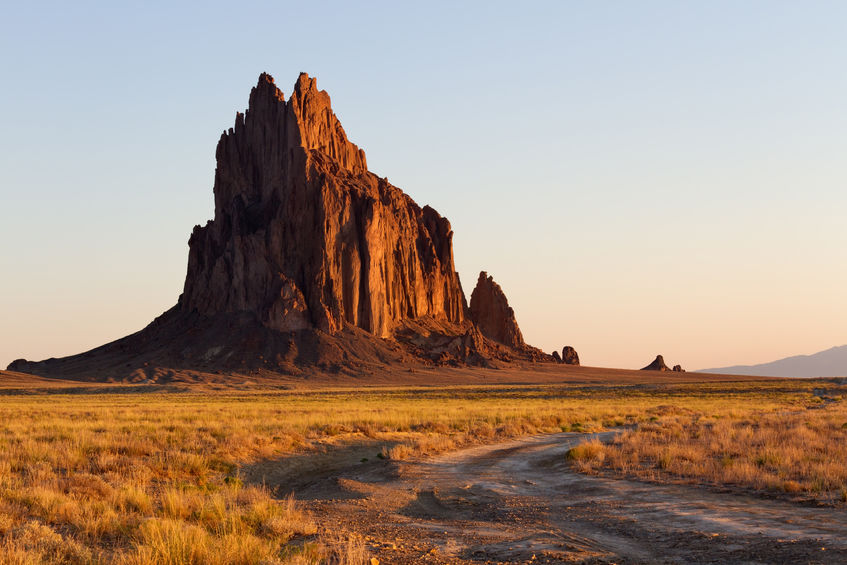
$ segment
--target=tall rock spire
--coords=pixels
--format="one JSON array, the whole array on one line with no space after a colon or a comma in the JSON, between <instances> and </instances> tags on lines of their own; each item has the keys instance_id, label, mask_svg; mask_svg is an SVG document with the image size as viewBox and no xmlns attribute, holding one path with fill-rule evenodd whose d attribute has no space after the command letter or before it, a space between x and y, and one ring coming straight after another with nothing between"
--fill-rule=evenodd
<instances>
[{"instance_id":1,"label":"tall rock spire","mask_svg":"<svg viewBox=\"0 0 847 565\"><path fill-rule=\"evenodd\" d=\"M506 297L500 286L484 271L479 274L477 284L471 296L469 315L474 324L479 328L483 335L495 341L514 348L523 348L525 344L513 310L509 305Z\"/></svg>"},{"instance_id":2,"label":"tall rock spire","mask_svg":"<svg viewBox=\"0 0 847 565\"><path fill-rule=\"evenodd\" d=\"M466 303L453 262L452 231L449 222L430 207L421 208L398 188L368 171L364 152L349 140L331 108L329 94L318 89L314 78L301 74L288 101L268 74L262 74L250 95L250 105L245 115L237 114L234 127L222 135L216 151L215 218L204 227L195 227L189 242L189 262L181 308L209 315L224 312L251 312L268 327L286 331L315 327L331 334L349 324L386 338L399 321L427 316L452 323L464 322Z\"/></svg>"}]
</instances>

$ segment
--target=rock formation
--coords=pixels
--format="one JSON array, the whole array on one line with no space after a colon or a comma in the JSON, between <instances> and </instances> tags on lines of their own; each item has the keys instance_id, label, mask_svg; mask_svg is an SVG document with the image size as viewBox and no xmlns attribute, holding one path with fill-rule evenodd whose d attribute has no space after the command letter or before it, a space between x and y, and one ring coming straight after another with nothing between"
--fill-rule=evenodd
<instances>
[{"instance_id":1,"label":"rock formation","mask_svg":"<svg viewBox=\"0 0 847 565\"><path fill-rule=\"evenodd\" d=\"M563 363L571 365L580 365L579 357L575 349L571 346L564 346L561 357Z\"/></svg>"},{"instance_id":2,"label":"rock formation","mask_svg":"<svg viewBox=\"0 0 847 565\"><path fill-rule=\"evenodd\" d=\"M15 361L15 370L75 378L123 378L160 381L174 376L172 368L195 371L267 371L297 374L304 367L355 375L363 367L419 362L488 364L493 361L552 359L524 343L512 309L498 284L482 272L468 307L453 261L451 223L428 206L420 207L401 190L367 170L366 154L349 140L331 108L329 96L307 74L300 75L288 100L265 73L251 92L247 112L237 113L234 126L223 133L217 145L214 187L215 215L204 227L196 226L189 240L189 258L184 290L177 304L139 332L80 355L41 362Z\"/></svg>"},{"instance_id":3,"label":"rock formation","mask_svg":"<svg viewBox=\"0 0 847 565\"><path fill-rule=\"evenodd\" d=\"M561 355L556 351L552 352L552 356L555 361L559 363L578 366L580 365L579 357L575 349L571 346L564 346Z\"/></svg>"},{"instance_id":4,"label":"rock formation","mask_svg":"<svg viewBox=\"0 0 847 565\"><path fill-rule=\"evenodd\" d=\"M251 93L247 114L237 114L234 127L222 135L216 151L215 218L203 227L196 226L189 241L189 262L181 309L207 315L225 312L253 312L267 327L286 332L314 327L331 334L349 323L379 337L389 337L397 322L426 316L460 325L464 320L465 300L453 262L451 224L430 207L420 208L404 192L368 171L364 152L350 142L332 110L327 92L317 90L315 79L301 74L288 101L269 75L263 73Z\"/></svg>"},{"instance_id":5,"label":"rock formation","mask_svg":"<svg viewBox=\"0 0 847 565\"><path fill-rule=\"evenodd\" d=\"M641 370L664 371L670 371L670 370L665 363L662 355L657 355L654 361L647 366L642 368Z\"/></svg>"},{"instance_id":6,"label":"rock formation","mask_svg":"<svg viewBox=\"0 0 847 565\"><path fill-rule=\"evenodd\" d=\"M525 344L520 330L516 321L513 309L509 306L507 298L499 285L484 271L479 274L477 284L471 296L469 314L471 321L479 328L483 335L497 342L515 348L522 348Z\"/></svg>"},{"instance_id":7,"label":"rock formation","mask_svg":"<svg viewBox=\"0 0 847 565\"><path fill-rule=\"evenodd\" d=\"M676 364L678 365L674 365L672 369L673 372L685 372L685 370L680 366L682 365Z\"/></svg>"}]
</instances>

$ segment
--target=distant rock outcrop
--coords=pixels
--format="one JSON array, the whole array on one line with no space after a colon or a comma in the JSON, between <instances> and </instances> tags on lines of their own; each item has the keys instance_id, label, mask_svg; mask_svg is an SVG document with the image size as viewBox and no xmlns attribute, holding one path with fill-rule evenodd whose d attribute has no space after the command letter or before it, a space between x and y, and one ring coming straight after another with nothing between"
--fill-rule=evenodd
<instances>
[{"instance_id":1,"label":"distant rock outcrop","mask_svg":"<svg viewBox=\"0 0 847 565\"><path fill-rule=\"evenodd\" d=\"M579 357L575 349L571 346L565 346L563 349L561 359L564 364L574 365L578 366L580 363Z\"/></svg>"},{"instance_id":2,"label":"distant rock outcrop","mask_svg":"<svg viewBox=\"0 0 847 565\"><path fill-rule=\"evenodd\" d=\"M678 365L674 365L672 369L673 372L685 372L685 370L680 366L682 365L676 364Z\"/></svg>"},{"instance_id":3,"label":"distant rock outcrop","mask_svg":"<svg viewBox=\"0 0 847 565\"><path fill-rule=\"evenodd\" d=\"M368 171L365 153L350 141L331 107L330 98L307 74L300 75L288 100L268 75L263 73L251 92L247 112L237 113L234 126L223 133L217 145L214 189L215 215L205 226L196 226L189 240L189 256L184 291L176 305L139 332L80 355L41 362L14 361L17 371L76 378L127 378L159 381L174 373L170 368L203 371L266 371L298 374L305 366L335 373L357 374L366 367L418 362L487 364L494 361L551 359L525 344L513 312L500 286L482 272L468 307L453 260L451 223L428 206L420 207L400 189Z\"/></svg>"},{"instance_id":4,"label":"distant rock outcrop","mask_svg":"<svg viewBox=\"0 0 847 565\"><path fill-rule=\"evenodd\" d=\"M657 355L654 361L647 366L642 368L641 370L664 371L670 371L670 370L665 363L662 355Z\"/></svg>"},{"instance_id":5,"label":"distant rock outcrop","mask_svg":"<svg viewBox=\"0 0 847 565\"><path fill-rule=\"evenodd\" d=\"M561 356L557 350L552 353L553 360L559 363L578 366L580 365L579 357L575 349L571 346L565 346L564 345Z\"/></svg>"},{"instance_id":6,"label":"distant rock outcrop","mask_svg":"<svg viewBox=\"0 0 847 565\"><path fill-rule=\"evenodd\" d=\"M499 285L484 271L479 274L477 283L470 300L469 316L472 322L479 328L483 335L499 343L515 348L522 348L525 344L520 330L516 321L513 309L509 306L507 298Z\"/></svg>"}]
</instances>

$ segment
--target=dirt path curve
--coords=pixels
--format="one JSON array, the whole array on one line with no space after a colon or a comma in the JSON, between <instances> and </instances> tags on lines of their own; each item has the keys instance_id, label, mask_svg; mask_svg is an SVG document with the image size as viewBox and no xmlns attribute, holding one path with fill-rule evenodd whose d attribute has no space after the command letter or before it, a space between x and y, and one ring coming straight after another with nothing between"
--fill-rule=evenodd
<instances>
[{"instance_id":1,"label":"dirt path curve","mask_svg":"<svg viewBox=\"0 0 847 565\"><path fill-rule=\"evenodd\" d=\"M847 513L839 509L802 507L791 503L710 491L689 486L659 485L586 476L571 471L564 456L569 448L590 437L609 438L611 433L593 434L565 433L524 438L499 444L475 447L423 460L387 464L366 462L299 486L296 493L330 531L354 531L366 536L371 551L383 563L800 563L847 563Z\"/></svg>"}]
</instances>

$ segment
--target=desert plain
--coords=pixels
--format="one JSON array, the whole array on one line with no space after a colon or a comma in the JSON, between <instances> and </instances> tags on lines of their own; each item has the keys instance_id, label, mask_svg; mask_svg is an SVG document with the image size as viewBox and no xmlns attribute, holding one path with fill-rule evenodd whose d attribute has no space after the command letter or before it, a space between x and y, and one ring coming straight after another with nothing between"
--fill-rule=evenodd
<instances>
[{"instance_id":1,"label":"desert plain","mask_svg":"<svg viewBox=\"0 0 847 565\"><path fill-rule=\"evenodd\" d=\"M248 376L228 382L175 382L168 384L82 383L9 372L0 373L0 558L5 563L624 563L838 563L847 559L845 506L847 498L847 428L846 385L837 379L776 379L543 365L497 369L472 368L385 372L376 384L345 386L322 377L267 380Z\"/></svg>"}]
</instances>

